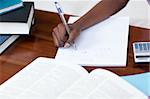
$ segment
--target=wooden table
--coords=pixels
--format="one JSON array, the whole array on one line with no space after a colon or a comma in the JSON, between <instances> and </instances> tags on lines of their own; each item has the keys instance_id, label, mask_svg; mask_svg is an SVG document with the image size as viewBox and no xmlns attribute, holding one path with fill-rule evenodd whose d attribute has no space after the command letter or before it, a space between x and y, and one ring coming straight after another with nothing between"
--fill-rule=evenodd
<instances>
[{"instance_id":1,"label":"wooden table","mask_svg":"<svg viewBox=\"0 0 150 99\"><path fill-rule=\"evenodd\" d=\"M31 34L30 36L24 35L22 36L10 47L0 56L0 84L1 84L7 80L15 74L25 67L35 59L42 56L43 57L45 57L54 58L56 54L57 50L58 49L54 46L51 34L52 30L57 24L61 22L59 17L57 14L45 12L43 11L36 11L35 16L35 24L32 29ZM139 28L135 27L130 27L130 34L129 39L128 54L127 67L121 68L105 68L112 71L118 74L119 75L128 75L147 72L149 71L149 64L147 63L139 64L135 64L133 58L133 56L132 43L136 41L149 41L150 34L150 30L146 29ZM96 68L92 67L85 67L89 72L94 69ZM70 16L66 16L67 19Z\"/></svg>"}]
</instances>

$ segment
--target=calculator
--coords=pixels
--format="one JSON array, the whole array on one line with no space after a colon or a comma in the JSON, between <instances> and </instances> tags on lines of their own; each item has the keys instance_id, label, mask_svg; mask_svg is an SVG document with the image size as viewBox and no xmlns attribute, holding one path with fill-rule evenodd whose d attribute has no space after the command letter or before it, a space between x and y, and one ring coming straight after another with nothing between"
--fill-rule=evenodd
<instances>
[{"instance_id":1,"label":"calculator","mask_svg":"<svg viewBox=\"0 0 150 99\"><path fill-rule=\"evenodd\" d=\"M134 42L133 45L134 59L136 63L145 62L149 62L150 64L150 42Z\"/></svg>"}]
</instances>

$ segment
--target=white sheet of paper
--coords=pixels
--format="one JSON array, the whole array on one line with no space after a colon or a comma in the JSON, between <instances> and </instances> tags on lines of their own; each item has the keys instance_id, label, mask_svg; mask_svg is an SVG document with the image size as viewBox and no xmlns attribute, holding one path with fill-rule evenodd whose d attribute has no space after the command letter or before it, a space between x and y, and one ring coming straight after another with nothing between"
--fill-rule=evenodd
<instances>
[{"instance_id":1,"label":"white sheet of paper","mask_svg":"<svg viewBox=\"0 0 150 99\"><path fill-rule=\"evenodd\" d=\"M58 12L56 8L54 3L55 1L59 1L60 4L65 14L74 15L80 16L83 15L96 5L97 3L103 1L101 0L22 0L24 1L31 2L29 1L34 2L35 6L35 9L46 11L51 12L56 12L56 13Z\"/></svg>"},{"instance_id":2,"label":"white sheet of paper","mask_svg":"<svg viewBox=\"0 0 150 99\"><path fill-rule=\"evenodd\" d=\"M110 18L82 32L81 35L77 38L75 42L77 49L75 49L72 47L66 49L64 48L59 48L55 59L68 62L68 61L73 63L85 66L126 66L127 56L128 35L129 31L129 18L127 17L121 17L119 18Z\"/></svg>"}]
</instances>

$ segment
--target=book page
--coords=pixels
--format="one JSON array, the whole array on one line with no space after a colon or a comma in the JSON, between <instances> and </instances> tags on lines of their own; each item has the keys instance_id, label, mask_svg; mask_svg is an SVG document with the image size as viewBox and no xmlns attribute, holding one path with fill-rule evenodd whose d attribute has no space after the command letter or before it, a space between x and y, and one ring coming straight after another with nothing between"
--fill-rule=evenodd
<instances>
[{"instance_id":1,"label":"book page","mask_svg":"<svg viewBox=\"0 0 150 99\"><path fill-rule=\"evenodd\" d=\"M142 93L125 81L118 76L106 70L100 69L98 69L93 71L89 74L88 78L83 78L81 79L68 89L63 93L60 95L58 99L147 99L147 97Z\"/></svg>"},{"instance_id":2,"label":"book page","mask_svg":"<svg viewBox=\"0 0 150 99\"><path fill-rule=\"evenodd\" d=\"M126 66L127 56L128 35L129 29L129 18L127 17L122 17L118 18L110 18L89 28L80 33L79 37L77 38L75 42L76 48L73 46L69 48L59 48L55 59L57 60L70 61L70 62L84 66Z\"/></svg>"},{"instance_id":3,"label":"book page","mask_svg":"<svg viewBox=\"0 0 150 99\"><path fill-rule=\"evenodd\" d=\"M100 79L96 79L92 76L90 75L86 76L88 77L82 78L75 83L74 85L69 88L57 98L60 99L89 99L87 98L90 93L95 89L96 89L96 88L99 84L103 83L103 82L105 79L106 78L102 76L104 75L97 77Z\"/></svg>"},{"instance_id":4,"label":"book page","mask_svg":"<svg viewBox=\"0 0 150 99\"><path fill-rule=\"evenodd\" d=\"M32 99L36 98L37 99L45 99L50 98L54 99L65 90L73 84L79 79L82 77L83 78L88 75L88 72L83 68L77 65L56 62L53 60L46 58L38 58L32 63L18 73L3 84L0 87L0 99L19 99L27 97L25 98L27 99L33 97Z\"/></svg>"},{"instance_id":5,"label":"book page","mask_svg":"<svg viewBox=\"0 0 150 99\"><path fill-rule=\"evenodd\" d=\"M93 90L93 92L88 95L89 97L87 98L92 99L98 99L98 97L108 97L104 99L149 99L144 94L130 84L117 75L113 73L106 70L98 69L94 71L89 75L93 76L93 77L98 79L98 77L103 75L103 78L105 78L104 82L100 84L96 87L97 88ZM100 83L100 80L99 81Z\"/></svg>"}]
</instances>

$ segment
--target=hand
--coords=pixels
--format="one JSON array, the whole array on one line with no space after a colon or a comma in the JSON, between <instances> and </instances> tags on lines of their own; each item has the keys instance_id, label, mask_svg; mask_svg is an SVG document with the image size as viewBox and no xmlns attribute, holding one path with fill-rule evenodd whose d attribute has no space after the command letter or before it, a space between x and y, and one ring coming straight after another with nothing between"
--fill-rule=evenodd
<instances>
[{"instance_id":1,"label":"hand","mask_svg":"<svg viewBox=\"0 0 150 99\"><path fill-rule=\"evenodd\" d=\"M74 27L72 26L74 25L71 25L69 26L71 31L68 36L68 32L67 34L66 31L65 26L61 23L57 25L58 26L54 28L52 33L53 39L54 42L57 47L66 47L66 48L71 46L74 42L75 38L76 39L80 32L80 30Z\"/></svg>"}]
</instances>

